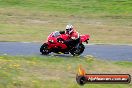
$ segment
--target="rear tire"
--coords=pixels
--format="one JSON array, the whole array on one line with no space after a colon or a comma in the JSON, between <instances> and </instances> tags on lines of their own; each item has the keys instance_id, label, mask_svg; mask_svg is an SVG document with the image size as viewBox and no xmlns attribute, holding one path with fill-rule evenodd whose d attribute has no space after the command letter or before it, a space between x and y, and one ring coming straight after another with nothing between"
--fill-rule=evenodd
<instances>
[{"instance_id":1,"label":"rear tire","mask_svg":"<svg viewBox=\"0 0 132 88\"><path fill-rule=\"evenodd\" d=\"M50 53L48 47L48 46L45 42L40 48L40 53L41 51L42 55L48 55Z\"/></svg>"},{"instance_id":2,"label":"rear tire","mask_svg":"<svg viewBox=\"0 0 132 88\"><path fill-rule=\"evenodd\" d=\"M74 56L78 56L82 54L85 48L83 44L82 43L78 45L80 46L78 48L74 48L69 52Z\"/></svg>"}]
</instances>

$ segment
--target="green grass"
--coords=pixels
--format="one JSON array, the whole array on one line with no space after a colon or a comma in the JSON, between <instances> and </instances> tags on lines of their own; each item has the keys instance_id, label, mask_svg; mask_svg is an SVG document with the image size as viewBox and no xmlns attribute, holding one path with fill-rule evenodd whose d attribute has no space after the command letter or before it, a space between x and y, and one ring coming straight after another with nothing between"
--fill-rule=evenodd
<instances>
[{"instance_id":1,"label":"green grass","mask_svg":"<svg viewBox=\"0 0 132 88\"><path fill-rule=\"evenodd\" d=\"M118 61L120 62L115 62L115 64L117 64L123 67L130 67L132 64L131 62L125 61Z\"/></svg>"},{"instance_id":2,"label":"green grass","mask_svg":"<svg viewBox=\"0 0 132 88\"><path fill-rule=\"evenodd\" d=\"M91 35L91 41L89 42L96 43L127 43L131 44L132 42L131 37L132 39L132 29L131 31L132 25L132 5L131 7L132 1L130 0L0 0L0 41L34 41L41 42L46 39L46 38L50 33L51 32L57 30L64 30L66 24L71 23L75 26L78 31L83 34L86 33Z\"/></svg>"},{"instance_id":3,"label":"green grass","mask_svg":"<svg viewBox=\"0 0 132 88\"><path fill-rule=\"evenodd\" d=\"M1 0L0 6L3 7L21 8L32 10L49 11L54 12L58 12L67 13L65 14L69 13L72 14L70 13L77 14L75 13L84 14L114 14L118 15L118 14L123 16L124 14L128 15L132 13L132 6L131 8L132 1L130 0L82 0L84 1L80 0Z\"/></svg>"},{"instance_id":4,"label":"green grass","mask_svg":"<svg viewBox=\"0 0 132 88\"><path fill-rule=\"evenodd\" d=\"M46 57L36 56L32 57L4 56L0 56L0 87L3 88L83 88L89 88L87 87L94 88L112 88L110 87L117 88L131 88L132 86L131 84L87 84L83 86L79 86L76 82L75 78L76 76L78 67L80 64L81 63L83 67L87 72L88 73L124 73L131 74L132 72L132 61L131 63L130 61L128 66L126 62L121 62L121 64L119 64L120 62L101 61L96 59L96 58L90 56L86 57L68 57L50 56ZM123 63L123 67L122 65Z\"/></svg>"}]
</instances>

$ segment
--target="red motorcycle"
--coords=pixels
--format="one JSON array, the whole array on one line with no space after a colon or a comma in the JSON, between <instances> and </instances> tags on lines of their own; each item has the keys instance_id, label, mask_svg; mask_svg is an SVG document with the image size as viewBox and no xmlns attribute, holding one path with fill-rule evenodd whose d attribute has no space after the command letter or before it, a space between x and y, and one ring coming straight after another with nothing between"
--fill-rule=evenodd
<instances>
[{"instance_id":1,"label":"red motorcycle","mask_svg":"<svg viewBox=\"0 0 132 88\"><path fill-rule=\"evenodd\" d=\"M61 41L64 41L68 39L68 36L64 33L62 34L58 31L54 31L56 32L52 32L49 36L48 35L47 42L43 44L40 48L40 52L44 55L47 55L52 52L59 54L62 53L67 54L71 53L73 56L77 56L83 53L83 52L85 48L85 46L81 43L86 42L88 45L88 41L90 37L89 35L80 35L79 43L77 44L74 45L76 46L73 46L69 48L68 48L66 44Z\"/></svg>"}]
</instances>

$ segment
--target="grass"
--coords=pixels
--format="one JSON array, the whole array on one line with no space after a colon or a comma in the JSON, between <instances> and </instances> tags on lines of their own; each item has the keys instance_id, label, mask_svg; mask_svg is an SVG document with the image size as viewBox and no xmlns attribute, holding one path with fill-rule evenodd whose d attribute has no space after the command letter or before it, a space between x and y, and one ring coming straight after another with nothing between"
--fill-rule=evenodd
<instances>
[{"instance_id":1,"label":"grass","mask_svg":"<svg viewBox=\"0 0 132 88\"><path fill-rule=\"evenodd\" d=\"M34 41L41 42L46 39L46 38L50 33L51 32L57 30L64 30L67 23L72 23L81 34L82 34L86 33L91 35L91 41L89 42L96 43L127 43L131 44L132 42L131 37L132 39L132 29L131 31L132 25L132 9L131 5L132 1L130 0L121 0L123 1L115 0L65 0L0 0L0 41Z\"/></svg>"},{"instance_id":2,"label":"grass","mask_svg":"<svg viewBox=\"0 0 132 88\"><path fill-rule=\"evenodd\" d=\"M83 68L88 72L86 73L127 73L132 75L132 62L115 62L101 61L95 58L90 56L86 57L70 57L68 58L56 56L41 57L41 56L28 57L6 56L0 56L0 87L3 88L65 88L82 88L80 87L86 88L90 87L91 88L97 88L95 87L102 88L112 88L110 87L117 88L131 88L132 86L131 84L89 84L82 86L80 86L76 83L75 78L77 73L78 65L82 64ZM129 65L126 64L130 63L129 64Z\"/></svg>"},{"instance_id":3,"label":"grass","mask_svg":"<svg viewBox=\"0 0 132 88\"><path fill-rule=\"evenodd\" d=\"M127 15L131 14L131 8L132 10L131 3L132 3L131 0L121 0L123 1L115 0L110 0L112 1L106 0L82 0L84 1L80 0L55 0L57 1L53 0L36 0L38 1L34 0L22 0L24 1L18 0L1 0L1 4L0 2L1 7L6 7L19 8L32 10L49 11L54 12L58 12L67 14L71 13L76 14L76 13L83 14L106 14Z\"/></svg>"}]
</instances>

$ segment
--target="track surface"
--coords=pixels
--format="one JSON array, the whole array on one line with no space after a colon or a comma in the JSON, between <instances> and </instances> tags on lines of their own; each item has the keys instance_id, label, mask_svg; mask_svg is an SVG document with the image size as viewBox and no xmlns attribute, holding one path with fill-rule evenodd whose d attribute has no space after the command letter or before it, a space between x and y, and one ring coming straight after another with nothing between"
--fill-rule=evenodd
<instances>
[{"instance_id":1,"label":"track surface","mask_svg":"<svg viewBox=\"0 0 132 88\"><path fill-rule=\"evenodd\" d=\"M110 60L123 61L132 61L132 46L126 45L87 45L83 54L82 55L82 56L91 55L100 59ZM0 42L0 55L6 55L21 56L19 55L24 56L40 55L41 55L39 51L39 49L41 45L40 43L30 43L14 42ZM71 56L69 55L59 55L57 56L62 56L66 57L67 56Z\"/></svg>"}]
</instances>

